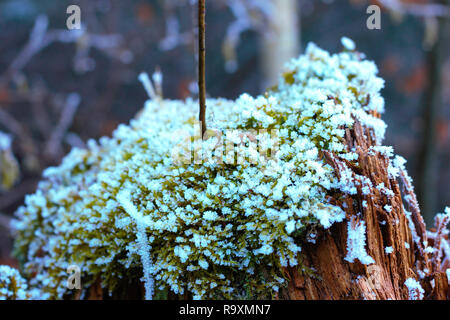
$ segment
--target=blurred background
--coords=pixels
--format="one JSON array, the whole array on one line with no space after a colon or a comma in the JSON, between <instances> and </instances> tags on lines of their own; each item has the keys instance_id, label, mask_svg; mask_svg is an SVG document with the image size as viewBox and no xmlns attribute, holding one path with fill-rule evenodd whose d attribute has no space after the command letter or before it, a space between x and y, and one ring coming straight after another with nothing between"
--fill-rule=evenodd
<instances>
[{"instance_id":1,"label":"blurred background","mask_svg":"<svg viewBox=\"0 0 450 320\"><path fill-rule=\"evenodd\" d=\"M0 264L15 265L9 254L12 242L8 228L10 218L27 194L34 191L44 168L58 164L72 147L83 147L88 139L109 136L119 123L128 122L142 107L147 95L137 78L140 72L160 70L163 76L164 98L181 99L197 95L196 74L196 0L0 0ZM301 53L309 40L334 53L341 49L340 38L345 35L355 40L358 50L366 53L368 59L375 61L386 84L383 94L387 103L384 118L388 125L385 144L394 146L395 152L408 159L407 168L414 181L423 213L428 223L450 203L450 48L450 1L288 0L207 0L206 63L207 94L234 99L244 92L256 95L275 83L285 61ZM80 6L82 30L67 30L66 21L70 15L65 11L71 3ZM381 10L381 29L368 29L365 22L373 12L365 12L370 5L377 5Z\"/></svg>"}]
</instances>

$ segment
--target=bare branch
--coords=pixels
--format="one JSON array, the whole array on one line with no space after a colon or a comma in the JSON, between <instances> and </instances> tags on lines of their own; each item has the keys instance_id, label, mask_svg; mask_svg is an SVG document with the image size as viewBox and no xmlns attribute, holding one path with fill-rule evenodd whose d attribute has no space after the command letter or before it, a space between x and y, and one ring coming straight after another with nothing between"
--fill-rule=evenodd
<instances>
[{"instance_id":1,"label":"bare branch","mask_svg":"<svg viewBox=\"0 0 450 320\"><path fill-rule=\"evenodd\" d=\"M36 20L28 41L21 51L13 61L10 65L5 75L2 80L6 82L15 76L29 61L34 55L42 49L42 45L48 26L48 18L44 15L39 15Z\"/></svg>"},{"instance_id":2,"label":"bare branch","mask_svg":"<svg viewBox=\"0 0 450 320\"><path fill-rule=\"evenodd\" d=\"M199 41L198 43L199 47L199 70L198 74L199 80L199 103L200 109L199 116L199 120L201 124L201 132L203 137L206 130L206 122L205 118L206 108L206 95L205 72L205 59L206 55L205 34L205 0L198 0L198 13Z\"/></svg>"},{"instance_id":3,"label":"bare branch","mask_svg":"<svg viewBox=\"0 0 450 320\"><path fill-rule=\"evenodd\" d=\"M61 146L65 133L68 129L72 123L75 114L81 100L79 95L76 93L71 93L67 98L66 102L62 111L60 119L57 125L51 135L47 143L45 148L45 152L52 156L56 156L61 150Z\"/></svg>"}]
</instances>

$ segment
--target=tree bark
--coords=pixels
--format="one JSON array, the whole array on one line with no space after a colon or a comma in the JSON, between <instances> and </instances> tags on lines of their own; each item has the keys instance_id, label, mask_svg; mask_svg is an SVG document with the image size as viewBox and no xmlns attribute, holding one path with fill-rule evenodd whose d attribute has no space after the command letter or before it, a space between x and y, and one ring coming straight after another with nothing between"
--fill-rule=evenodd
<instances>
[{"instance_id":1,"label":"tree bark","mask_svg":"<svg viewBox=\"0 0 450 320\"><path fill-rule=\"evenodd\" d=\"M345 209L348 220L361 212L361 219L365 221L367 242L366 247L367 253L375 260L375 264L365 265L356 260L354 264L345 261L347 250L347 223L343 222L333 225L329 231L322 231L316 244L306 243L302 246L303 264L313 272L306 272L291 268L286 270L290 280L287 289L280 293L280 298L308 300L313 299L371 299L385 299L404 300L410 298L405 282L409 277L418 280L425 292L424 299L450 299L450 293L445 270L439 266L433 267L432 260L436 258L425 252L423 246L414 242L402 202L402 195L399 182L388 176L388 159L379 153L369 153L369 147L375 145L371 131L363 127L356 121L354 128L346 131L346 139L349 150L355 148L359 158L359 167L354 167L330 154L324 155L335 170L338 177L345 164L357 174L370 178L373 186L383 183L394 192L394 196L390 198L373 187L368 197L363 194L360 186L356 195L351 197L337 194L331 200ZM418 211L417 203L411 186L403 186L409 200L408 206L412 213L412 219L416 231L422 242L428 240L424 222ZM421 268L428 268L429 272L423 280L419 277ZM383 208L386 204L393 207L389 213ZM387 254L385 250L386 247L392 247L394 252ZM362 201L367 201L367 207L363 206ZM434 281L434 288L430 285ZM405 243L410 245L406 248Z\"/></svg>"}]
</instances>

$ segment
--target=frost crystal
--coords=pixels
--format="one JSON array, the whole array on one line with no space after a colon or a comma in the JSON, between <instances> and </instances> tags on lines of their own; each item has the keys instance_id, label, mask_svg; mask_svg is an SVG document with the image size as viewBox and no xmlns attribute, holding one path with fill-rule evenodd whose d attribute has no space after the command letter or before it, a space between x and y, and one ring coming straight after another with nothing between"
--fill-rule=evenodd
<instances>
[{"instance_id":1,"label":"frost crystal","mask_svg":"<svg viewBox=\"0 0 450 320\"><path fill-rule=\"evenodd\" d=\"M33 290L29 291L26 282L22 277L17 270L10 267L2 265L0 268L0 300L22 300L37 299L38 292Z\"/></svg>"},{"instance_id":2,"label":"frost crystal","mask_svg":"<svg viewBox=\"0 0 450 320\"><path fill-rule=\"evenodd\" d=\"M355 50L356 46L353 40L352 40L347 37L342 37L341 39L341 43L344 47L345 48L352 51L353 50Z\"/></svg>"},{"instance_id":3,"label":"frost crystal","mask_svg":"<svg viewBox=\"0 0 450 320\"><path fill-rule=\"evenodd\" d=\"M356 221L356 218L352 217L350 221L348 221L347 250L347 255L344 259L352 264L356 258L362 263L365 264L371 264L376 262L368 255L365 248L366 242L366 229L364 221Z\"/></svg>"},{"instance_id":4,"label":"frost crystal","mask_svg":"<svg viewBox=\"0 0 450 320\"><path fill-rule=\"evenodd\" d=\"M146 300L152 300L154 289L154 281L151 275L153 268L150 253L151 248L149 244L148 239L146 232L146 227L143 216L138 213L137 209L131 201L131 196L130 192L126 190L122 190L117 196L117 199L122 206L129 215L134 219L137 226L137 243L139 247L139 253L141 257L141 261L143 266L144 279L146 292Z\"/></svg>"},{"instance_id":5,"label":"frost crystal","mask_svg":"<svg viewBox=\"0 0 450 320\"><path fill-rule=\"evenodd\" d=\"M424 296L424 291L419 282L416 280L412 278L408 278L405 282L405 286L408 288L409 295L409 299L412 300L422 300Z\"/></svg>"}]
</instances>

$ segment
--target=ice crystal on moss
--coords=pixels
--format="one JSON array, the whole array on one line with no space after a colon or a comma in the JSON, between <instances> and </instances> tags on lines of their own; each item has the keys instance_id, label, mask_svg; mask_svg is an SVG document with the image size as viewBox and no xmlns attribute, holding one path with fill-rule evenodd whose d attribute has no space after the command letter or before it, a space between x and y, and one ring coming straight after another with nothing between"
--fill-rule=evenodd
<instances>
[{"instance_id":1,"label":"ice crystal on moss","mask_svg":"<svg viewBox=\"0 0 450 320\"><path fill-rule=\"evenodd\" d=\"M122 191L116 196L118 201L129 215L134 219L137 226L137 238L136 240L139 247L139 253L141 257L141 261L143 268L144 279L146 292L146 300L152 300L153 295L154 291L154 280L152 275L153 269L150 253L151 248L149 245L148 239L146 231L146 224L143 217L139 213L134 205L131 201L131 195L126 189Z\"/></svg>"}]
</instances>

